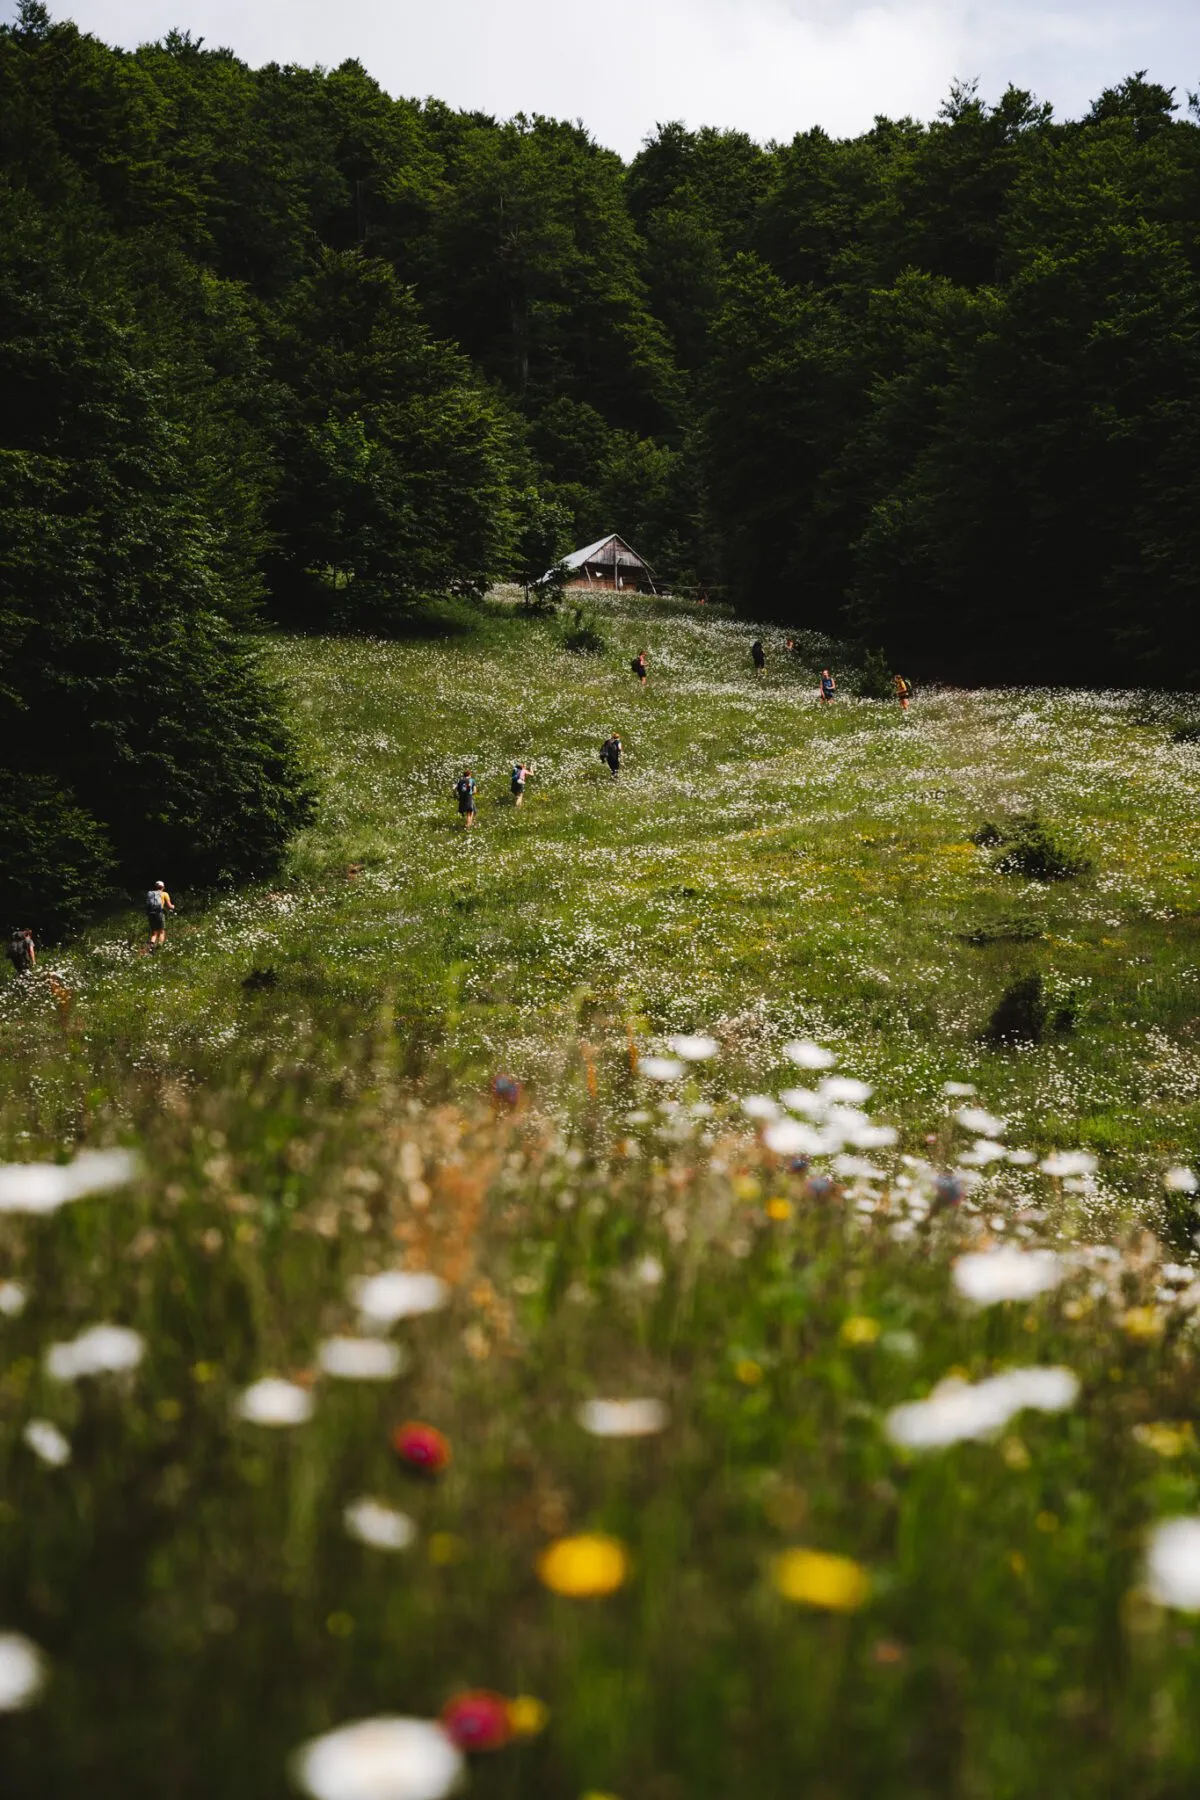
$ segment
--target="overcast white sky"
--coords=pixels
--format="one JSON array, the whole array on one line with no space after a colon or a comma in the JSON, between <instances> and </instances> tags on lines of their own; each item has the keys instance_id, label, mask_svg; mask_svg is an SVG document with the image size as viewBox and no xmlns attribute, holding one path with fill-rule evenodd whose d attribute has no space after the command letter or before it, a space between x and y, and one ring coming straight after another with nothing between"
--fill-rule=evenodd
<instances>
[{"instance_id":1,"label":"overcast white sky","mask_svg":"<svg viewBox=\"0 0 1200 1800\"><path fill-rule=\"evenodd\" d=\"M759 139L784 139L817 123L837 135L864 129L878 112L932 117L953 78L979 76L985 96L994 99L1011 80L1052 102L1059 117L1078 115L1103 87L1142 66L1186 101L1186 90L1200 88L1200 0L880 0L467 0L72 0L48 0L50 10L111 42L132 47L179 26L256 64L272 61L333 65L354 56L393 94L428 96L506 117L520 110L581 119L600 141L630 156L655 123L672 119L744 129ZM0 16L12 16L13 0L0 0Z\"/></svg>"}]
</instances>

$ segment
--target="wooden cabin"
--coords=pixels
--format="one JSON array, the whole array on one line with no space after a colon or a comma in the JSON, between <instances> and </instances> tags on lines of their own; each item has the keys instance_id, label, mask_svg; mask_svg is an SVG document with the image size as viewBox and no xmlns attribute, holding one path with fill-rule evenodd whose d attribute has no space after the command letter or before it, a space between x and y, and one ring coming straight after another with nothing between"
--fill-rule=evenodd
<instances>
[{"instance_id":1,"label":"wooden cabin","mask_svg":"<svg viewBox=\"0 0 1200 1800\"><path fill-rule=\"evenodd\" d=\"M617 534L611 534L566 556L562 561L568 572L567 589L656 592L651 566Z\"/></svg>"}]
</instances>

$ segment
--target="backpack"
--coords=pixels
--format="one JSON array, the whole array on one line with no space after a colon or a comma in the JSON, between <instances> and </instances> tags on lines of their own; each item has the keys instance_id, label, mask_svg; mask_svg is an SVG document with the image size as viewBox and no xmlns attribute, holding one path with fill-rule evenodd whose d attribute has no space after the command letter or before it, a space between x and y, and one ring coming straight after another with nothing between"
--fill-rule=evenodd
<instances>
[{"instance_id":1,"label":"backpack","mask_svg":"<svg viewBox=\"0 0 1200 1800\"><path fill-rule=\"evenodd\" d=\"M30 965L29 957L30 941L20 934L14 933L9 944L8 954L14 968L19 971L25 971Z\"/></svg>"},{"instance_id":2,"label":"backpack","mask_svg":"<svg viewBox=\"0 0 1200 1800\"><path fill-rule=\"evenodd\" d=\"M147 892L146 905L147 911L160 913L164 911L162 891L156 889L152 889Z\"/></svg>"},{"instance_id":3,"label":"backpack","mask_svg":"<svg viewBox=\"0 0 1200 1800\"><path fill-rule=\"evenodd\" d=\"M460 801L470 799L474 792L474 783L471 778L463 777L456 784L456 793Z\"/></svg>"}]
</instances>

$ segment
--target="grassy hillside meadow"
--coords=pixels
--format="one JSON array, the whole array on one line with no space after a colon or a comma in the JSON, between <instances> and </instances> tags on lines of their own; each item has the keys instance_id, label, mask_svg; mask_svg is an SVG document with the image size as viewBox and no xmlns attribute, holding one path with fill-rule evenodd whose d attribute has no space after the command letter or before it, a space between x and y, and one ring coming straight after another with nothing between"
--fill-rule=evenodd
<instances>
[{"instance_id":1,"label":"grassy hillside meadow","mask_svg":"<svg viewBox=\"0 0 1200 1800\"><path fill-rule=\"evenodd\" d=\"M323 785L322 812L273 886L210 898L181 893L164 954L141 955L141 914L119 914L0 990L0 1150L16 1162L124 1143L144 1157L133 1184L30 1218L0 1181L0 1622L45 1652L45 1693L0 1723L13 1795L248 1800L289 1793L295 1746L349 1720L387 1712L430 1718L464 1688L524 1695L518 1740L470 1760L470 1792L518 1800L698 1800L1192 1793L1200 1770L1200 1651L1179 1588L1144 1564L1153 1523L1200 1505L1192 1202L1185 1190L1200 1121L1195 948L1200 929L1200 747L1175 738L1173 708L1126 693L922 692L906 719L894 703L816 700L816 643L799 663L769 634L767 679L753 678L750 625L657 601L604 609L605 654L567 655L560 625L495 606L409 642L276 638L268 647ZM890 1415L948 1378L971 1384L1024 1364L1067 1370L1058 1396L970 1425L974 1440L915 1450ZM364 1332L351 1283L400 1265L444 1278L448 1304L388 1331L402 1368L383 1381L337 1379L323 1341ZM1092 868L1060 882L1006 874L973 833L1033 811ZM145 1347L134 1370L53 1380L46 1352L98 1320L134 1328ZM540 1556L555 1540L585 1531L617 1539L607 1596L564 1596ZM982 1036L1004 992L1036 973L1047 1010L1041 1043L1007 1048ZM665 1402L667 1425L641 1438L591 1435L577 1409L614 1396ZM238 1395L261 1376L286 1377L314 1405L310 1420L273 1428L238 1416ZM437 1425L454 1454L439 1480L407 1477L388 1442L404 1419ZM347 1532L344 1508L364 1495L406 1514L413 1540L390 1553ZM982 1304L957 1257L1008 1245L1049 1256L987 1266L1029 1296ZM466 761L480 778L480 822L464 834L450 787ZM809 1166L769 1123L781 1110L825 1135ZM788 1056L797 1038L823 1046L866 1095ZM31 1419L62 1431L71 1459L54 1467L24 1437ZM711 1058L658 1063L678 1033L712 1034ZM510 806L507 770L519 754L536 766L523 810ZM629 760L614 782L597 755L615 728ZM522 1084L515 1108L489 1092L498 1074ZM652 676L639 692L627 662L644 647ZM939 1404L971 1409L974 1390L941 1388Z\"/></svg>"}]
</instances>

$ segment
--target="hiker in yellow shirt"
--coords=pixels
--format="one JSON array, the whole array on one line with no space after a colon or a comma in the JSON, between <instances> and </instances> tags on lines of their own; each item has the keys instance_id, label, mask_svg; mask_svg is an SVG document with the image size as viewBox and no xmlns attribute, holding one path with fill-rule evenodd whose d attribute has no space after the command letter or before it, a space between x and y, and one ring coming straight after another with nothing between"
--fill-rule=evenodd
<instances>
[{"instance_id":1,"label":"hiker in yellow shirt","mask_svg":"<svg viewBox=\"0 0 1200 1800\"><path fill-rule=\"evenodd\" d=\"M165 914L176 911L164 884L161 880L156 882L147 894L146 905L149 933L149 949L154 952L165 943Z\"/></svg>"}]
</instances>

